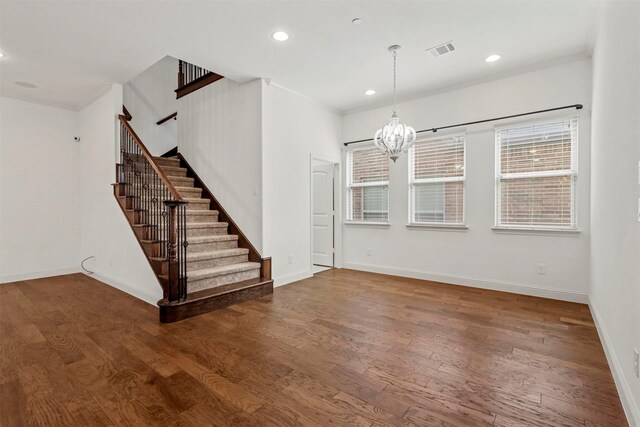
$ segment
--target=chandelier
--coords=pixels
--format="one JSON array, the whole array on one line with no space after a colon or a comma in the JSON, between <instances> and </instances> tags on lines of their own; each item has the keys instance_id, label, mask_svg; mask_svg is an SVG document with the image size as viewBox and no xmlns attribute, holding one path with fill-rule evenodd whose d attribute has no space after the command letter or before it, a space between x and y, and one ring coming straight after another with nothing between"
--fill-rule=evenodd
<instances>
[{"instance_id":1,"label":"chandelier","mask_svg":"<svg viewBox=\"0 0 640 427\"><path fill-rule=\"evenodd\" d=\"M415 142L416 138L416 133L413 127L407 125L400 122L396 112L396 65L397 51L402 47L398 45L392 45L387 49L393 54L393 110L391 118L388 124L382 128L377 130L374 136L374 143L376 147L388 155L395 163L402 153L407 151Z\"/></svg>"}]
</instances>

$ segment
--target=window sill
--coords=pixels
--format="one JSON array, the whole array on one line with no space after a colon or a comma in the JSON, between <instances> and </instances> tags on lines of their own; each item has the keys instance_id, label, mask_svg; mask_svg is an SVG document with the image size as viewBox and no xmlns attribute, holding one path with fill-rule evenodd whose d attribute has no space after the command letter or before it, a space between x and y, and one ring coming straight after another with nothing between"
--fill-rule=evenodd
<instances>
[{"instance_id":1,"label":"window sill","mask_svg":"<svg viewBox=\"0 0 640 427\"><path fill-rule=\"evenodd\" d=\"M566 229L544 228L534 228L505 227L495 226L491 228L495 233L514 234L521 234L530 235L534 234L545 235L558 235L575 236L581 233L581 231L577 229Z\"/></svg>"},{"instance_id":2,"label":"window sill","mask_svg":"<svg viewBox=\"0 0 640 427\"><path fill-rule=\"evenodd\" d=\"M468 229L468 226L465 224L442 224L420 223L410 223L405 225L409 229L427 229L447 231L464 231Z\"/></svg>"},{"instance_id":3,"label":"window sill","mask_svg":"<svg viewBox=\"0 0 640 427\"><path fill-rule=\"evenodd\" d=\"M387 222L378 222L358 221L348 221L343 223L346 226L364 227L381 228L389 228L391 223Z\"/></svg>"}]
</instances>

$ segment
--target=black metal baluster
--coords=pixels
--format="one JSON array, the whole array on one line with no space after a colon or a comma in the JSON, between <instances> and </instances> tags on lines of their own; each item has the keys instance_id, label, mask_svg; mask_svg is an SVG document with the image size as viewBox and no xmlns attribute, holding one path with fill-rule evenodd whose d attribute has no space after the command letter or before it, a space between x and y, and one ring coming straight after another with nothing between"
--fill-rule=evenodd
<instances>
[{"instance_id":1,"label":"black metal baluster","mask_svg":"<svg viewBox=\"0 0 640 427\"><path fill-rule=\"evenodd\" d=\"M144 203L143 202L144 210L145 224L151 225L149 214L150 189L149 186L149 162L145 157L144 167L143 182L143 186L145 194ZM147 238L150 237L150 233L151 227L147 227Z\"/></svg>"},{"instance_id":2,"label":"black metal baluster","mask_svg":"<svg viewBox=\"0 0 640 427\"><path fill-rule=\"evenodd\" d=\"M182 240L182 227L183 207L179 206L177 211L178 213L178 220L177 224L178 230L177 229L178 238L178 273L179 293L180 296L183 300L186 296L184 292L184 284L182 278L183 278L182 265L184 261L184 248Z\"/></svg>"},{"instance_id":3,"label":"black metal baluster","mask_svg":"<svg viewBox=\"0 0 640 427\"><path fill-rule=\"evenodd\" d=\"M181 240L181 246L183 247L182 266L183 271L182 274L183 285L184 299L186 299L188 290L187 287L188 286L187 279L188 279L187 272L187 259L188 243L186 233L186 222L187 220L186 215L186 211L187 205L181 206L182 214L182 223L180 228L182 237Z\"/></svg>"},{"instance_id":4,"label":"black metal baluster","mask_svg":"<svg viewBox=\"0 0 640 427\"><path fill-rule=\"evenodd\" d=\"M168 233L168 226L167 209L164 205L164 201L167 200L167 187L163 185L162 205L164 209L163 214L163 234L162 238L163 242L163 257L168 257L167 245L169 244Z\"/></svg>"}]
</instances>

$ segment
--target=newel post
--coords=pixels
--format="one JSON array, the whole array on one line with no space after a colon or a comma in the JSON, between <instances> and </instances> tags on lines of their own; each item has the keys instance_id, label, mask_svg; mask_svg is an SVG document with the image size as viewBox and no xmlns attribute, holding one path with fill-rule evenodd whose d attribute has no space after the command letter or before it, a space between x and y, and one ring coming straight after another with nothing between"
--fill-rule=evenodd
<instances>
[{"instance_id":1,"label":"newel post","mask_svg":"<svg viewBox=\"0 0 640 427\"><path fill-rule=\"evenodd\" d=\"M186 260L180 260L178 256L178 238L179 234L178 207L188 204L187 202L175 200L167 200L163 202L167 208L167 216L168 236L167 247L168 269L168 280L167 299L171 302L179 301L182 293L180 287L180 280L179 270L180 262L186 262Z\"/></svg>"}]
</instances>

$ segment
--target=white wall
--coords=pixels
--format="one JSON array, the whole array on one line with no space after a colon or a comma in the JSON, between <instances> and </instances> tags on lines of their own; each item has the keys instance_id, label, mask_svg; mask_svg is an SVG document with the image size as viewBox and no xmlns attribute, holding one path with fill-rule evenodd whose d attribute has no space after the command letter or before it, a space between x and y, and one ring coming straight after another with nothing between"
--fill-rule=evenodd
<instances>
[{"instance_id":1,"label":"white wall","mask_svg":"<svg viewBox=\"0 0 640 427\"><path fill-rule=\"evenodd\" d=\"M310 191L311 179L311 155L340 161L340 139L341 119L339 115L328 110L315 102L276 86L263 84L263 183L264 215L263 223L264 237L264 253L272 258L273 277L277 286L311 276L311 195ZM339 229L340 220L338 215L337 224ZM290 254L292 258L291 264L289 260Z\"/></svg>"},{"instance_id":2,"label":"white wall","mask_svg":"<svg viewBox=\"0 0 640 427\"><path fill-rule=\"evenodd\" d=\"M493 123L467 127L466 164L466 219L468 230L460 231L425 229L407 229L408 207L408 167L406 155L390 166L390 227L385 229L359 226L344 226L344 267L353 268L516 292L585 302L589 286L589 241L590 95L591 87L590 60L584 59L398 104L398 113L402 121L422 129L579 103L585 104L584 111L569 110L553 115L543 115L511 121L502 121L498 125L577 114L580 118L579 144L578 217L579 234L561 234L493 231L494 220L495 150ZM390 106L346 115L343 120L343 141L369 138L390 118ZM547 275L536 274L536 263L546 263ZM368 247L372 255L366 255Z\"/></svg>"},{"instance_id":3,"label":"white wall","mask_svg":"<svg viewBox=\"0 0 640 427\"><path fill-rule=\"evenodd\" d=\"M160 125L155 124L161 119L177 111L177 101L175 91L177 87L178 59L167 56L156 63L126 83L123 92L124 104L132 116L130 124L152 154L158 156L163 154L177 145L177 120L170 120Z\"/></svg>"},{"instance_id":4,"label":"white wall","mask_svg":"<svg viewBox=\"0 0 640 427\"><path fill-rule=\"evenodd\" d=\"M115 168L118 143L119 127L117 116L121 112L122 100L122 86L114 85L107 93L79 112L79 132L82 138L79 158L80 172L80 260L90 256L96 257L86 262L84 266L95 272L94 277L153 304L162 298L162 290L150 266L113 194L113 189L111 184L115 182Z\"/></svg>"},{"instance_id":5,"label":"white wall","mask_svg":"<svg viewBox=\"0 0 640 427\"><path fill-rule=\"evenodd\" d=\"M255 80L241 85L225 78L179 99L178 104L179 127L178 125L179 150L192 167L259 252L264 256L262 249L262 175L261 149L262 141L261 80Z\"/></svg>"},{"instance_id":6,"label":"white wall","mask_svg":"<svg viewBox=\"0 0 640 427\"><path fill-rule=\"evenodd\" d=\"M79 270L78 251L79 227L78 175L79 145L72 139L77 133L76 112L17 100L0 96L0 283L72 272Z\"/></svg>"},{"instance_id":7,"label":"white wall","mask_svg":"<svg viewBox=\"0 0 640 427\"><path fill-rule=\"evenodd\" d=\"M640 379L634 376L632 347L640 349L640 225L638 218L640 191L639 179L640 143L640 25L640 2L606 2L602 5L593 60L592 188L591 217L592 221L591 264L592 285L590 298L591 306L631 426L640 426Z\"/></svg>"}]
</instances>

